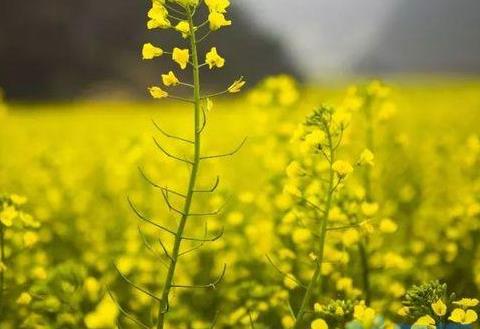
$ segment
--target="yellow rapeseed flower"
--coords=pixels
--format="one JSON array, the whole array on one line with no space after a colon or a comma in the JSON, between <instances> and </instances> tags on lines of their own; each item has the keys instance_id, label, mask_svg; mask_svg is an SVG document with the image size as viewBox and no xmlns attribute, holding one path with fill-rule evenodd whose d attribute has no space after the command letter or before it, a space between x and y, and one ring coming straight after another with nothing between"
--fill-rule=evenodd
<instances>
[{"instance_id":1,"label":"yellow rapeseed flower","mask_svg":"<svg viewBox=\"0 0 480 329\"><path fill-rule=\"evenodd\" d=\"M30 232L26 232L23 236L23 240L25 247L29 248L36 244L38 242L39 238L37 233L32 232L28 231Z\"/></svg>"},{"instance_id":2,"label":"yellow rapeseed flower","mask_svg":"<svg viewBox=\"0 0 480 329\"><path fill-rule=\"evenodd\" d=\"M452 312L448 319L456 323L458 323L466 325L474 323L478 318L478 316L476 312L472 310L466 310L459 308L455 308Z\"/></svg>"},{"instance_id":3,"label":"yellow rapeseed flower","mask_svg":"<svg viewBox=\"0 0 480 329\"><path fill-rule=\"evenodd\" d=\"M332 168L340 177L343 177L353 172L353 168L351 164L349 162L342 160L338 160L333 163Z\"/></svg>"},{"instance_id":4,"label":"yellow rapeseed flower","mask_svg":"<svg viewBox=\"0 0 480 329\"><path fill-rule=\"evenodd\" d=\"M220 56L217 51L217 49L216 47L212 47L210 51L206 54L206 59L205 61L208 65L210 69L214 68L215 67L221 68L223 67L225 63L225 59Z\"/></svg>"},{"instance_id":5,"label":"yellow rapeseed flower","mask_svg":"<svg viewBox=\"0 0 480 329\"><path fill-rule=\"evenodd\" d=\"M14 206L4 206L4 208L0 213L0 223L7 227L11 227L13 224L13 219L15 219L17 217L18 213Z\"/></svg>"},{"instance_id":6,"label":"yellow rapeseed flower","mask_svg":"<svg viewBox=\"0 0 480 329\"><path fill-rule=\"evenodd\" d=\"M150 60L156 57L159 57L163 55L163 50L160 48L155 46L150 43L147 43L143 45L142 52L142 56L144 60Z\"/></svg>"},{"instance_id":7,"label":"yellow rapeseed flower","mask_svg":"<svg viewBox=\"0 0 480 329\"><path fill-rule=\"evenodd\" d=\"M310 146L316 146L323 143L325 141L326 137L325 133L321 130L320 129L316 129L310 133L306 136L305 137L305 142Z\"/></svg>"},{"instance_id":8,"label":"yellow rapeseed flower","mask_svg":"<svg viewBox=\"0 0 480 329\"><path fill-rule=\"evenodd\" d=\"M190 55L189 49L183 49L175 48L173 49L172 58L174 62L178 63L182 70L186 68L189 61Z\"/></svg>"},{"instance_id":9,"label":"yellow rapeseed flower","mask_svg":"<svg viewBox=\"0 0 480 329\"><path fill-rule=\"evenodd\" d=\"M328 325L325 320L321 319L315 319L311 324L311 329L327 329L329 328Z\"/></svg>"},{"instance_id":10,"label":"yellow rapeseed flower","mask_svg":"<svg viewBox=\"0 0 480 329\"><path fill-rule=\"evenodd\" d=\"M159 99L168 97L168 92L167 92L163 90L159 87L155 86L149 88L149 91L152 97L156 99Z\"/></svg>"},{"instance_id":11,"label":"yellow rapeseed flower","mask_svg":"<svg viewBox=\"0 0 480 329\"><path fill-rule=\"evenodd\" d=\"M461 299L452 303L463 307L465 308L478 306L477 305L479 304L479 300L475 298L463 298Z\"/></svg>"},{"instance_id":12,"label":"yellow rapeseed flower","mask_svg":"<svg viewBox=\"0 0 480 329\"><path fill-rule=\"evenodd\" d=\"M175 27L176 30L182 33L182 37L184 38L187 38L190 34L190 26L189 22L185 21L180 21Z\"/></svg>"},{"instance_id":13,"label":"yellow rapeseed flower","mask_svg":"<svg viewBox=\"0 0 480 329\"><path fill-rule=\"evenodd\" d=\"M373 166L374 164L374 154L368 149L364 149L366 150L363 150L360 156L360 158L358 162L359 165L368 165Z\"/></svg>"},{"instance_id":14,"label":"yellow rapeseed flower","mask_svg":"<svg viewBox=\"0 0 480 329\"><path fill-rule=\"evenodd\" d=\"M17 304L22 305L29 305L31 303L32 299L31 295L23 291L16 301Z\"/></svg>"},{"instance_id":15,"label":"yellow rapeseed flower","mask_svg":"<svg viewBox=\"0 0 480 329\"><path fill-rule=\"evenodd\" d=\"M175 86L179 84L180 82L173 72L171 71L167 74L162 74L162 80L164 85L167 86Z\"/></svg>"},{"instance_id":16,"label":"yellow rapeseed flower","mask_svg":"<svg viewBox=\"0 0 480 329\"><path fill-rule=\"evenodd\" d=\"M205 3L211 12L225 13L227 8L231 5L230 4L229 0L205 0Z\"/></svg>"},{"instance_id":17,"label":"yellow rapeseed flower","mask_svg":"<svg viewBox=\"0 0 480 329\"><path fill-rule=\"evenodd\" d=\"M435 321L431 316L427 315L426 315L417 319L417 320L413 325L414 329L416 327L431 328L435 328Z\"/></svg>"},{"instance_id":18,"label":"yellow rapeseed flower","mask_svg":"<svg viewBox=\"0 0 480 329\"><path fill-rule=\"evenodd\" d=\"M150 19L147 23L147 28L150 29L158 28L162 28L166 29L171 27L171 24L167 17L168 17L168 12L164 6L160 3L158 1L154 2L152 7L147 14Z\"/></svg>"},{"instance_id":19,"label":"yellow rapeseed flower","mask_svg":"<svg viewBox=\"0 0 480 329\"><path fill-rule=\"evenodd\" d=\"M225 26L229 26L233 23L231 21L226 19L224 15L224 14L217 12L211 12L208 17L208 20L210 24L210 30L215 31Z\"/></svg>"},{"instance_id":20,"label":"yellow rapeseed flower","mask_svg":"<svg viewBox=\"0 0 480 329\"><path fill-rule=\"evenodd\" d=\"M435 314L439 316L443 316L445 315L447 311L447 307L444 302L440 299L437 300L437 301L431 304L431 307Z\"/></svg>"}]
</instances>

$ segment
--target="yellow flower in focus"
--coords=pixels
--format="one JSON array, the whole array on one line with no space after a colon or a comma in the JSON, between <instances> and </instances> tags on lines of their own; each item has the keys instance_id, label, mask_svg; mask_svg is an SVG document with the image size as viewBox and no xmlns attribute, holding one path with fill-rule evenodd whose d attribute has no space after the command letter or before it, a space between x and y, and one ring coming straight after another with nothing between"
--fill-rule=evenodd
<instances>
[{"instance_id":1,"label":"yellow flower in focus","mask_svg":"<svg viewBox=\"0 0 480 329\"><path fill-rule=\"evenodd\" d=\"M225 13L227 8L231 5L230 4L229 0L205 0L205 3L209 9L210 12Z\"/></svg>"},{"instance_id":2,"label":"yellow flower in focus","mask_svg":"<svg viewBox=\"0 0 480 329\"><path fill-rule=\"evenodd\" d=\"M168 92L167 92L163 90L159 87L155 86L149 88L149 91L151 95L154 99L160 99L168 97Z\"/></svg>"},{"instance_id":3,"label":"yellow flower in focus","mask_svg":"<svg viewBox=\"0 0 480 329\"><path fill-rule=\"evenodd\" d=\"M210 30L215 31L225 26L229 26L233 23L229 20L226 20L224 14L217 12L211 12L208 17L208 20L210 24Z\"/></svg>"},{"instance_id":4,"label":"yellow flower in focus","mask_svg":"<svg viewBox=\"0 0 480 329\"><path fill-rule=\"evenodd\" d=\"M338 160L333 163L332 168L340 177L344 177L349 174L353 172L353 168L351 164L349 162L341 160Z\"/></svg>"},{"instance_id":5,"label":"yellow flower in focus","mask_svg":"<svg viewBox=\"0 0 480 329\"><path fill-rule=\"evenodd\" d=\"M189 22L185 21L181 21L175 26L175 30L181 32L183 38L187 38L190 34L190 26Z\"/></svg>"},{"instance_id":6,"label":"yellow flower in focus","mask_svg":"<svg viewBox=\"0 0 480 329\"><path fill-rule=\"evenodd\" d=\"M217 49L216 47L212 47L210 51L206 54L206 59L205 61L208 65L210 69L214 68L215 67L221 68L223 67L225 63L225 59L220 56L217 51Z\"/></svg>"},{"instance_id":7,"label":"yellow flower in focus","mask_svg":"<svg viewBox=\"0 0 480 329\"><path fill-rule=\"evenodd\" d=\"M160 48L155 46L150 43L147 43L143 45L142 52L142 56L144 60L148 60L152 59L156 57L159 57L163 55L163 50Z\"/></svg>"},{"instance_id":8,"label":"yellow flower in focus","mask_svg":"<svg viewBox=\"0 0 480 329\"><path fill-rule=\"evenodd\" d=\"M21 294L16 301L17 304L22 305L29 305L31 303L32 299L31 295L25 292L21 293Z\"/></svg>"},{"instance_id":9,"label":"yellow flower in focus","mask_svg":"<svg viewBox=\"0 0 480 329\"><path fill-rule=\"evenodd\" d=\"M464 324L465 325L474 323L478 318L478 316L476 312L472 310L466 310L459 308L455 308L452 312L448 319L456 323Z\"/></svg>"},{"instance_id":10,"label":"yellow flower in focus","mask_svg":"<svg viewBox=\"0 0 480 329\"><path fill-rule=\"evenodd\" d=\"M435 320L430 316L428 314L417 319L417 321L413 324L412 328L418 327L435 328Z\"/></svg>"},{"instance_id":11,"label":"yellow flower in focus","mask_svg":"<svg viewBox=\"0 0 480 329\"><path fill-rule=\"evenodd\" d=\"M431 307L435 314L439 316L443 316L445 315L447 311L447 307L444 302L440 299L437 300L437 301L431 304Z\"/></svg>"},{"instance_id":12,"label":"yellow flower in focus","mask_svg":"<svg viewBox=\"0 0 480 329\"><path fill-rule=\"evenodd\" d=\"M158 28L162 28L166 29L171 27L171 24L167 17L168 17L168 12L164 6L160 3L157 1L155 2L154 2L152 7L149 11L147 15L150 19L147 23L147 28L150 29Z\"/></svg>"},{"instance_id":13,"label":"yellow flower in focus","mask_svg":"<svg viewBox=\"0 0 480 329\"><path fill-rule=\"evenodd\" d=\"M241 77L241 78L237 80L227 89L229 93L236 93L240 92L242 88L246 83L247 82L243 80L243 77Z\"/></svg>"},{"instance_id":14,"label":"yellow flower in focus","mask_svg":"<svg viewBox=\"0 0 480 329\"><path fill-rule=\"evenodd\" d=\"M173 72L171 71L167 74L162 74L162 80L164 85L167 86L175 86L179 84L180 82Z\"/></svg>"},{"instance_id":15,"label":"yellow flower in focus","mask_svg":"<svg viewBox=\"0 0 480 329\"><path fill-rule=\"evenodd\" d=\"M479 304L479 300L475 298L462 298L461 300L455 301L452 303L461 306L465 308L474 307L478 305Z\"/></svg>"},{"instance_id":16,"label":"yellow flower in focus","mask_svg":"<svg viewBox=\"0 0 480 329\"><path fill-rule=\"evenodd\" d=\"M173 61L174 61L180 65L181 69L185 69L186 68L189 61L190 55L189 49L184 49L174 48L173 50L172 57Z\"/></svg>"},{"instance_id":17,"label":"yellow flower in focus","mask_svg":"<svg viewBox=\"0 0 480 329\"><path fill-rule=\"evenodd\" d=\"M328 324L324 321L326 320L320 319L315 319L311 324L311 329L328 329Z\"/></svg>"}]
</instances>

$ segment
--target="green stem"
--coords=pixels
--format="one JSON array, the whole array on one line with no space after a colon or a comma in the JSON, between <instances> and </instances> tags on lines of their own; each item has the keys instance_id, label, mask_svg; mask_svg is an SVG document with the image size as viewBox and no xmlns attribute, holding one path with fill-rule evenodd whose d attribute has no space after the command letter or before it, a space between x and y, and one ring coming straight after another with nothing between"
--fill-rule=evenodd
<instances>
[{"instance_id":1,"label":"green stem","mask_svg":"<svg viewBox=\"0 0 480 329\"><path fill-rule=\"evenodd\" d=\"M201 114L200 81L199 64L198 60L197 45L193 22L193 17L190 7L186 6L186 10L190 26L190 37L193 65L194 95L194 153L193 162L190 175L188 188L183 211L177 231L171 255L171 258L161 297L161 301L158 318L157 329L163 329L165 324L165 318L168 307L168 301L178 260L183 235L191 209L192 201L197 179L200 162L201 141L200 122Z\"/></svg>"},{"instance_id":2,"label":"green stem","mask_svg":"<svg viewBox=\"0 0 480 329\"><path fill-rule=\"evenodd\" d=\"M304 316L309 307L313 293L317 286L321 286L321 269L324 257L324 250L326 242L327 226L334 193L334 182L335 174L333 168L333 164L335 160L335 153L331 133L327 127L327 133L330 157L329 162L329 175L328 192L323 217L320 224L320 228L318 252L315 270L310 281L298 312L297 313L295 323L293 328L298 329L302 328L304 321Z\"/></svg>"}]
</instances>

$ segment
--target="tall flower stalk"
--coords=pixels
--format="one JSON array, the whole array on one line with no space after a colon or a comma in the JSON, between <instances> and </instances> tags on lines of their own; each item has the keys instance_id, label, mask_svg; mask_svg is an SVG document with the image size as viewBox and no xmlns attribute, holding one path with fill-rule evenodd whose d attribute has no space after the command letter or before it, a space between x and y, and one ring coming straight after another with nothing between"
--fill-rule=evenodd
<instances>
[{"instance_id":1,"label":"tall flower stalk","mask_svg":"<svg viewBox=\"0 0 480 329\"><path fill-rule=\"evenodd\" d=\"M293 328L298 329L306 327L306 314L312 311L312 298L317 295L321 289L322 277L322 264L324 260L325 247L327 240L327 232L333 228L329 226L330 213L335 201L335 194L345 179L353 170L351 164L343 160L339 160L337 154L342 141L344 131L346 127L345 115L328 106L323 106L307 118L306 123L299 129L298 136L300 140L300 148L304 150L306 154L302 160L294 161L288 166L287 171L288 180L285 186L285 191L297 199L301 211L305 213L304 217L314 219L306 223L301 223L311 232L308 234L315 237L310 257L313 261L314 271L307 284L303 284L299 280L295 279L297 283L305 288L305 292L301 299L300 306L294 316ZM321 188L310 195L308 186L314 181L319 183Z\"/></svg>"},{"instance_id":2,"label":"tall flower stalk","mask_svg":"<svg viewBox=\"0 0 480 329\"><path fill-rule=\"evenodd\" d=\"M150 297L159 304L158 316L154 328L161 329L165 327L167 315L170 310L169 300L173 289L193 289L197 288L214 289L220 283L225 273L226 265L220 275L214 282L197 285L184 285L175 283L176 271L181 257L198 249L182 250L183 241L198 242L200 247L207 242L212 242L220 238L224 231L210 238L206 232L204 237L188 237L184 235L190 219L194 217L206 217L218 214L221 209L209 212L199 213L192 211L195 195L215 192L219 182L218 176L212 188L203 189L197 187L197 182L201 163L208 160L230 156L240 150L244 141L232 152L215 155L202 155L202 134L207 122L207 113L213 106L212 98L223 94L239 92L245 83L242 79L237 80L229 87L222 91L209 95L202 95L201 90L200 69L208 66L210 69L221 68L225 65L225 59L219 55L217 48L213 47L205 56L205 62L200 63L198 45L213 32L232 23L225 18L226 10L229 6L229 0L204 0L210 15L206 20L196 25L195 20L197 12L202 3L197 0L173 0L169 1L153 0L152 7L148 13L149 20L147 24L149 29L159 28L166 29L173 29L181 33L182 37L189 40L189 49L174 48L170 53L150 43L145 44L142 51L144 59L153 59L167 53L172 56L172 60L178 64L182 70L190 66L192 70L192 83L181 82L172 71L162 75L162 82L166 87L183 86L190 88L192 92L191 99L172 95L158 86L149 87L149 92L154 99L169 98L189 103L193 106L193 125L192 138L186 138L175 136L166 132L155 124L161 133L168 138L190 145L193 150L190 158L182 158L166 150L158 141L154 139L156 145L166 156L189 166L190 170L187 188L185 192L180 192L173 189L153 182L142 172L145 178L154 186L160 189L169 210L179 216L179 220L176 230L171 230L149 219L138 210L129 198L130 204L135 213L144 221L160 230L169 234L173 237L173 244L170 249L160 241L163 251L163 255L167 263L167 272L163 281L161 293L159 296L135 284L119 271L122 278L136 289ZM138 320L119 305L124 316L144 328L152 328ZM170 200L171 194L183 200L183 207L177 208ZM151 248L143 235L147 247Z\"/></svg>"}]
</instances>

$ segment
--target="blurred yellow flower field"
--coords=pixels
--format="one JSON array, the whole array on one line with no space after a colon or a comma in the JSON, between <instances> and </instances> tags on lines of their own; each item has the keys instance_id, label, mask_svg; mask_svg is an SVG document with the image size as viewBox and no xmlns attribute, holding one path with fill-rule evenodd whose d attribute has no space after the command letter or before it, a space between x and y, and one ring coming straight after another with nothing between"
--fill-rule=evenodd
<instances>
[{"instance_id":1,"label":"blurred yellow flower field","mask_svg":"<svg viewBox=\"0 0 480 329\"><path fill-rule=\"evenodd\" d=\"M91 103L39 105L10 105L1 120L0 146L2 190L12 193L11 201L3 205L2 224L9 229L11 221L21 226L6 233L6 255L2 270L9 283L5 292L9 313L4 328L45 326L55 328L113 328L122 316L117 303L146 323L150 317L152 300L122 281L113 264L130 280L155 292L162 287L159 278L162 271L160 236L167 244L169 236L143 224L129 207L127 195L135 202L138 211L169 227L175 226L175 219L164 204L161 192L142 178L142 173L153 182L182 190L187 168L164 156L154 145L152 135L176 150L151 122L169 128L171 133L187 135L191 111L189 107L167 102L160 104L111 104ZM480 85L475 82L444 81L413 86L407 83L394 85L389 94L374 110L374 150L366 152L365 124L361 108L352 112L339 157L347 164L335 163L337 172L348 176L337 197L330 216L334 230L328 232L325 252L323 292L313 299L316 313L306 313L311 320L322 319L332 326L354 319L352 302L366 298L358 245L367 238L371 308L396 323L404 321L397 313L402 307L401 300L410 285L440 279L461 297L477 298L480 284L478 236L480 227L479 170L480 146L477 123L480 116ZM308 282L316 237L309 229L310 214L307 204L297 202L295 190L313 203L318 201L308 195L321 195L321 176L306 176L308 185L302 188L288 178L300 175L317 160L305 158L305 148L295 142L298 126L318 103L359 107L363 100L352 98L352 89L342 88L327 90L291 86L300 97L284 106L276 100L274 85L286 77L269 79L242 97L217 101L210 112L203 153L227 152L247 136L247 142L239 153L222 161L214 160L202 169L199 182L206 188L214 185L218 174L221 182L215 194L203 197L195 205L200 212L226 204L219 216L207 219L209 234L219 239L186 256L185 264L178 269L178 281L184 284L213 281L227 263L226 273L216 289L176 290L171 300L171 326L181 328L206 328L219 311L217 326L227 328L249 328L251 317L258 328L289 328L292 322L290 308L297 309L302 291L301 282ZM194 218L196 222L187 232L188 236L202 236L207 220ZM365 168L370 168L372 199L366 199ZM310 146L324 141L323 133L304 139ZM330 315L329 297L338 300L334 315ZM474 315L463 316L456 310L449 317L462 321ZM185 251L198 245L193 241L186 241ZM126 319L121 327L136 327ZM106 290L111 290L117 298L113 302ZM357 226L348 224L351 218L359 221ZM311 327L324 325L318 320ZM26 196L17 201L15 195Z\"/></svg>"}]
</instances>

